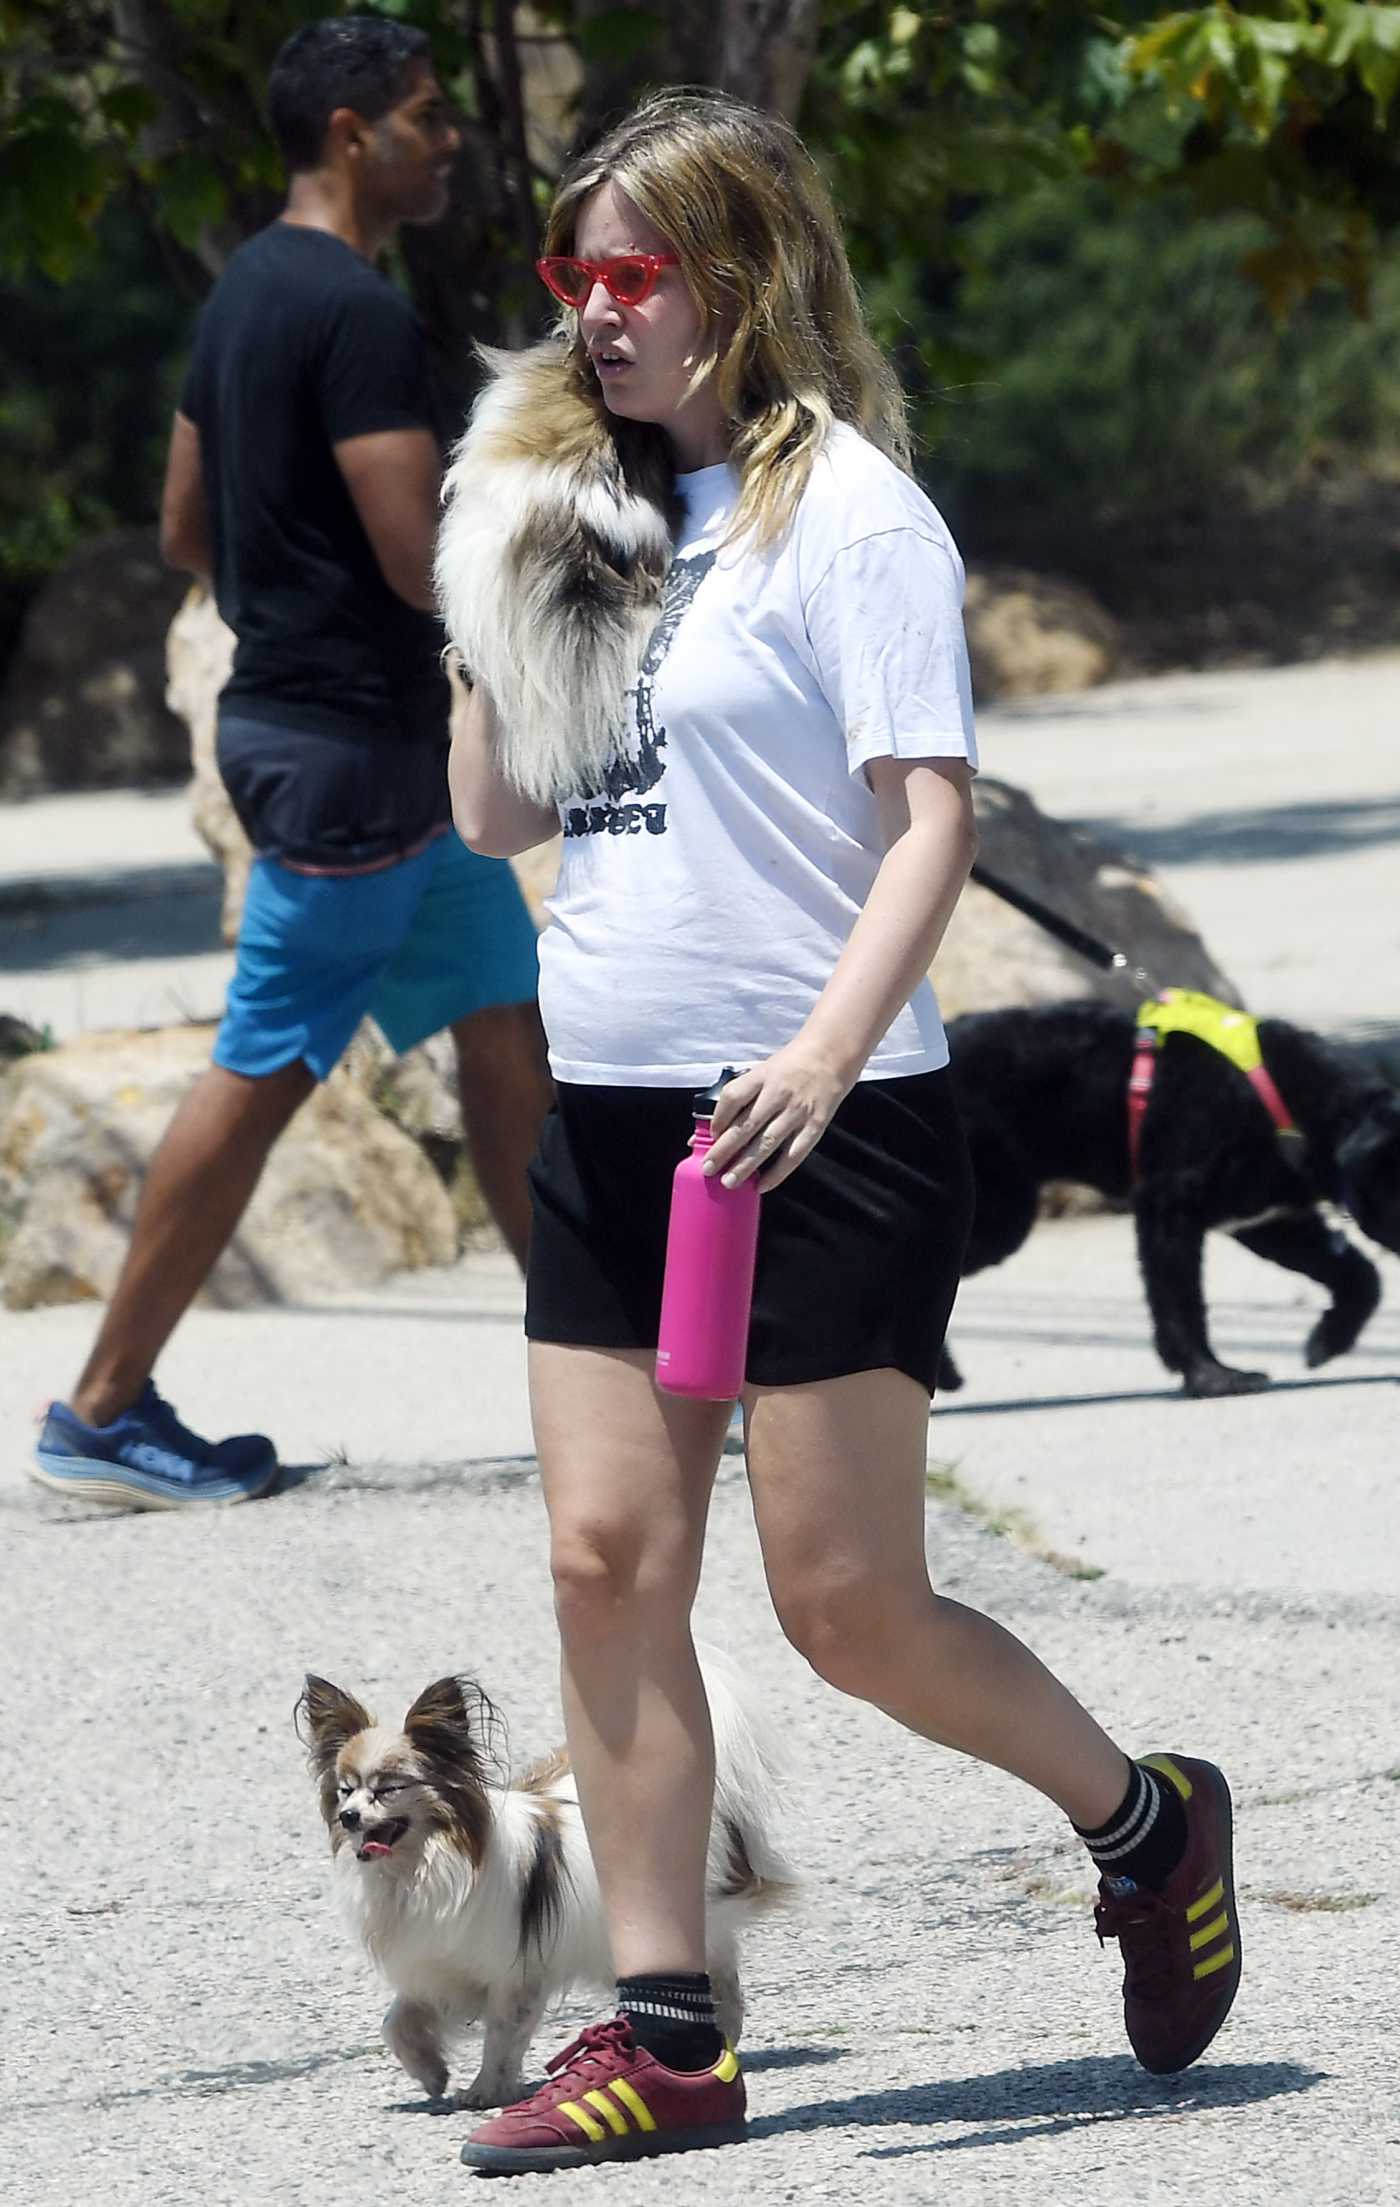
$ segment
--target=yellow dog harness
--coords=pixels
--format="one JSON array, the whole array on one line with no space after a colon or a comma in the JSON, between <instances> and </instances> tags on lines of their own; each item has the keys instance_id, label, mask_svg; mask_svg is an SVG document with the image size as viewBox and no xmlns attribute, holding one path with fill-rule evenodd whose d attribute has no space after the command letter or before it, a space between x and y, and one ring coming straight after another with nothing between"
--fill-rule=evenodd
<instances>
[{"instance_id":1,"label":"yellow dog harness","mask_svg":"<svg viewBox=\"0 0 1400 2207\"><path fill-rule=\"evenodd\" d=\"M1134 1054L1128 1089L1128 1131L1130 1166L1134 1183L1140 1176L1139 1158L1142 1126L1153 1081L1159 1046L1172 1034L1189 1034L1219 1052L1251 1082L1281 1138L1301 1140L1293 1119L1262 1059L1256 1020L1244 1012L1198 991L1168 988L1139 1006Z\"/></svg>"}]
</instances>

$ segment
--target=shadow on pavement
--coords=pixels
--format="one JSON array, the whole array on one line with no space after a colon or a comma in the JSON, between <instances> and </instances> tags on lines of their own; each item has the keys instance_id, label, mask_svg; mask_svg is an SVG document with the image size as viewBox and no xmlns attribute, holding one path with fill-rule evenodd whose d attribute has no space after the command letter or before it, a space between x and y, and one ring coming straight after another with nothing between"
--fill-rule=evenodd
<instances>
[{"instance_id":1,"label":"shadow on pavement","mask_svg":"<svg viewBox=\"0 0 1400 2207\"><path fill-rule=\"evenodd\" d=\"M952 1418L998 1414L1006 1412L1058 1410L1083 1407L1171 1401L1220 1407L1223 1403L1259 1399L1263 1396L1329 1389L1400 1386L1400 1376L1385 1374L1364 1374L1353 1377L1280 1379L1252 1395L1209 1398L1187 1397L1169 1383L1160 1388L1097 1392L1055 1397L1041 1395L964 1404L940 1396L931 1414L941 1423Z\"/></svg>"},{"instance_id":2,"label":"shadow on pavement","mask_svg":"<svg viewBox=\"0 0 1400 2207\"><path fill-rule=\"evenodd\" d=\"M105 2111L147 2101L189 2097L210 2097L271 2085L289 2084L345 2064L385 2060L385 2048L377 2041L351 2047L331 2049L280 2060L241 2060L211 2070L193 2069L166 2073L150 2084L97 2093L87 2099L70 2091L57 2098L7 2103L7 2117L46 2112L56 2108L100 2110Z\"/></svg>"},{"instance_id":3,"label":"shadow on pavement","mask_svg":"<svg viewBox=\"0 0 1400 2207\"><path fill-rule=\"evenodd\" d=\"M846 2051L843 2047L794 2045L744 2054L745 2073L810 2066L840 2060ZM460 2093L450 2093L439 2099L419 2098L389 2102L388 2111L395 2114L440 2118L445 2115L487 2112L468 2110ZM546 2079L529 2077L527 2072L526 2093L535 2092Z\"/></svg>"},{"instance_id":4,"label":"shadow on pavement","mask_svg":"<svg viewBox=\"0 0 1400 2207\"><path fill-rule=\"evenodd\" d=\"M82 883L7 884L0 894L0 972L39 973L75 966L196 956L224 952L221 925L223 886L218 869L208 862L88 876Z\"/></svg>"},{"instance_id":5,"label":"shadow on pavement","mask_svg":"<svg viewBox=\"0 0 1400 2207\"><path fill-rule=\"evenodd\" d=\"M999 2144L1017 2144L1084 2128L1095 2122L1178 2116L1185 2111L1236 2108L1300 2092L1326 2081L1326 2073L1287 2062L1220 2064L1180 2078L1152 2078L1127 2056L1025 2066L1002 2072L801 2105L751 2122L751 2135L759 2139L819 2128L882 2127L903 2124L983 2125L952 2138L914 2141L866 2149L871 2157L889 2158Z\"/></svg>"},{"instance_id":6,"label":"shadow on pavement","mask_svg":"<svg viewBox=\"0 0 1400 2207\"><path fill-rule=\"evenodd\" d=\"M534 1483L538 1477L538 1462L532 1451L439 1461L425 1459L397 1462L380 1459L361 1463L339 1457L283 1467L274 1495L313 1485L322 1491L374 1493L421 1493L470 1487L474 1491L500 1491Z\"/></svg>"},{"instance_id":7,"label":"shadow on pavement","mask_svg":"<svg viewBox=\"0 0 1400 2207\"><path fill-rule=\"evenodd\" d=\"M847 2051L840 2045L816 2046L796 2044L743 2053L743 2066L746 2074L814 2066L841 2060Z\"/></svg>"},{"instance_id":8,"label":"shadow on pavement","mask_svg":"<svg viewBox=\"0 0 1400 2207\"><path fill-rule=\"evenodd\" d=\"M502 1491L533 1484L538 1480L538 1464L533 1452L436 1460L354 1462L338 1455L282 1466L277 1483L264 1495L239 1508L263 1508L305 1487L322 1492L421 1493L445 1490ZM170 1510L94 1502L63 1495L26 1479L0 1484L0 1514L10 1512L46 1526L74 1527L101 1521L168 1516ZM188 1505L186 1514L222 1515L222 1506Z\"/></svg>"},{"instance_id":9,"label":"shadow on pavement","mask_svg":"<svg viewBox=\"0 0 1400 2207\"><path fill-rule=\"evenodd\" d=\"M1105 814L1082 818L1076 824L1153 866L1217 862L1244 864L1279 861L1359 849L1400 841L1400 799L1378 798L1214 811L1158 826Z\"/></svg>"}]
</instances>

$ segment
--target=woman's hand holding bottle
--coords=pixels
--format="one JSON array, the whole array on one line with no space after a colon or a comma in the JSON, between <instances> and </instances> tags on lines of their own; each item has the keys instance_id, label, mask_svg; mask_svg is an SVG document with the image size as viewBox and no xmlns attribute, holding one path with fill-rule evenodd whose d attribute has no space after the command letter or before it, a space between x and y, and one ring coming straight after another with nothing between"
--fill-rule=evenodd
<instances>
[{"instance_id":1,"label":"woman's hand holding bottle","mask_svg":"<svg viewBox=\"0 0 1400 2207\"><path fill-rule=\"evenodd\" d=\"M725 1186L737 1186L757 1173L759 1190L764 1194L785 1180L814 1149L854 1080L827 1056L799 1038L724 1084L712 1121L714 1139L703 1166L707 1176L720 1175Z\"/></svg>"}]
</instances>

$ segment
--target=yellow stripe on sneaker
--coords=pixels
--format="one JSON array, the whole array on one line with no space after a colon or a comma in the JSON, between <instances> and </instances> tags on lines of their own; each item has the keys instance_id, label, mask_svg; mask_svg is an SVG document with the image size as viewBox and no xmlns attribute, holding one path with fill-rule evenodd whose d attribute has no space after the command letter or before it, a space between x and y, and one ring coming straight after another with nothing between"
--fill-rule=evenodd
<instances>
[{"instance_id":1,"label":"yellow stripe on sneaker","mask_svg":"<svg viewBox=\"0 0 1400 2207\"><path fill-rule=\"evenodd\" d=\"M594 2088L582 2095L587 2103L601 2112L613 2132L618 2135L626 2134L629 2128L628 2119L601 2088Z\"/></svg>"},{"instance_id":2,"label":"yellow stripe on sneaker","mask_svg":"<svg viewBox=\"0 0 1400 2207\"><path fill-rule=\"evenodd\" d=\"M727 2045L722 2055L713 2066L711 2073L721 2082L730 2083L739 2073L740 2064L732 2048Z\"/></svg>"},{"instance_id":3,"label":"yellow stripe on sneaker","mask_svg":"<svg viewBox=\"0 0 1400 2207\"><path fill-rule=\"evenodd\" d=\"M606 2134L602 2125L579 2105L573 2102L559 2103L558 2113L570 2118L592 2142L601 2142Z\"/></svg>"},{"instance_id":4,"label":"yellow stripe on sneaker","mask_svg":"<svg viewBox=\"0 0 1400 2207\"><path fill-rule=\"evenodd\" d=\"M1195 1922L1222 1901L1224 1892L1223 1879L1218 1879L1210 1889L1187 1907L1185 1913L1188 1922Z\"/></svg>"},{"instance_id":5,"label":"yellow stripe on sneaker","mask_svg":"<svg viewBox=\"0 0 1400 2207\"><path fill-rule=\"evenodd\" d=\"M1146 1765L1164 1775L1173 1786L1184 1802L1192 1799L1193 1787L1191 1782L1167 1754L1154 1754L1143 1758Z\"/></svg>"},{"instance_id":6,"label":"yellow stripe on sneaker","mask_svg":"<svg viewBox=\"0 0 1400 2207\"><path fill-rule=\"evenodd\" d=\"M1228 1931L1228 1911L1223 1911L1209 1923L1190 1935L1189 1948L1194 1953Z\"/></svg>"},{"instance_id":7,"label":"yellow stripe on sneaker","mask_svg":"<svg viewBox=\"0 0 1400 2207\"><path fill-rule=\"evenodd\" d=\"M1206 1960L1195 1965L1193 1974L1194 1980L1199 1980L1229 1965L1235 1958L1234 1942Z\"/></svg>"},{"instance_id":8,"label":"yellow stripe on sneaker","mask_svg":"<svg viewBox=\"0 0 1400 2207\"><path fill-rule=\"evenodd\" d=\"M612 2094L626 2106L636 2120L640 2129L649 2132L657 2129L656 2122L640 2093L625 2079L619 2078L612 2081L609 2088Z\"/></svg>"}]
</instances>

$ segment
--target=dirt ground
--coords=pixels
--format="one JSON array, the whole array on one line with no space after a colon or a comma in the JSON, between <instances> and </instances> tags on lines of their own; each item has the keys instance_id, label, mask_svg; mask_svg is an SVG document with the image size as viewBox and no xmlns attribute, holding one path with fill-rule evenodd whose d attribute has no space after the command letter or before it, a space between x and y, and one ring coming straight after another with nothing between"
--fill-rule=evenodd
<instances>
[{"instance_id":1,"label":"dirt ground","mask_svg":"<svg viewBox=\"0 0 1400 2207\"><path fill-rule=\"evenodd\" d=\"M996 560L1066 577L1092 592L1121 628L1122 659L1116 675L1271 665L1388 648L1400 642L1400 482L1375 479L1330 482L1320 477L1311 488L1253 511L1193 511L1114 522L1055 512L1038 516L986 508L962 518L961 543L969 566Z\"/></svg>"}]
</instances>

